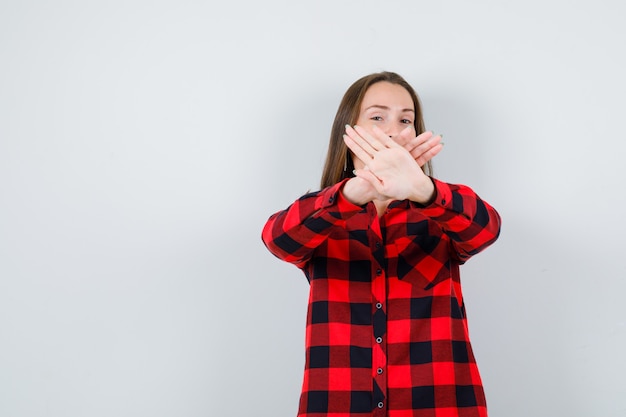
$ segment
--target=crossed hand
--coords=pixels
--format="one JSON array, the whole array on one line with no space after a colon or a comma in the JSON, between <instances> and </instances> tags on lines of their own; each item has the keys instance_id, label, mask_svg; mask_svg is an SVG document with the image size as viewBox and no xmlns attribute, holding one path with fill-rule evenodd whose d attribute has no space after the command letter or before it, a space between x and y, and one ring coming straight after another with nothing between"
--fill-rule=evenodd
<instances>
[{"instance_id":1,"label":"crossed hand","mask_svg":"<svg viewBox=\"0 0 626 417\"><path fill-rule=\"evenodd\" d=\"M352 126L346 125L346 133L343 137L347 146L363 164L359 164L355 159L355 177L348 181L344 187L344 195L351 201L357 204L364 204L369 201L376 200L382 201L407 199L421 203L429 201L434 191L434 185L420 168L441 151L443 146L440 136L428 131L413 137L413 129L409 127L401 132L394 141L375 124L370 131L360 126Z\"/></svg>"}]
</instances>

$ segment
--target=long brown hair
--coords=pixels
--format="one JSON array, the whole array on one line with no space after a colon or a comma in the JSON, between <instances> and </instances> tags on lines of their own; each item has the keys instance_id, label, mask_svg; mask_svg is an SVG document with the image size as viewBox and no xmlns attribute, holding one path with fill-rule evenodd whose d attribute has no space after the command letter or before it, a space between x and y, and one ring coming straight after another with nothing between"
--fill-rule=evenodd
<instances>
[{"instance_id":1,"label":"long brown hair","mask_svg":"<svg viewBox=\"0 0 626 417\"><path fill-rule=\"evenodd\" d=\"M352 160L349 156L349 151L343 140L346 124L353 125L358 119L361 105L364 95L371 85L384 81L399 85L406 89L412 99L415 109L415 117L414 126L417 135L424 133L425 129L421 107L419 99L415 91L405 79L396 73L385 71L364 76L352 84L345 93L339 106L332 126L328 150L321 180L321 189L335 184L346 178L352 177L354 166ZM430 161L422 167L427 176L432 174L432 166Z\"/></svg>"}]
</instances>

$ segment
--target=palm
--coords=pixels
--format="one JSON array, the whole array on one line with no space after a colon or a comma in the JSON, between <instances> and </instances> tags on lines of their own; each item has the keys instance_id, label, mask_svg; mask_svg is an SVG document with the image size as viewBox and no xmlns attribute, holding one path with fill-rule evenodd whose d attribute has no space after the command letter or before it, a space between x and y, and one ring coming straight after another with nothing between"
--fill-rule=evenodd
<instances>
[{"instance_id":1,"label":"palm","mask_svg":"<svg viewBox=\"0 0 626 417\"><path fill-rule=\"evenodd\" d=\"M402 200L427 193L427 188L431 186L431 182L422 171L414 154L407 149L414 145L410 140L400 145L377 128L370 132L357 126L353 129L348 128L344 137L345 143L359 160L363 161L365 168L357 171L357 177L367 182L369 186L359 183L359 189L363 191L362 198L368 201L372 199L384 200L393 199Z\"/></svg>"}]
</instances>

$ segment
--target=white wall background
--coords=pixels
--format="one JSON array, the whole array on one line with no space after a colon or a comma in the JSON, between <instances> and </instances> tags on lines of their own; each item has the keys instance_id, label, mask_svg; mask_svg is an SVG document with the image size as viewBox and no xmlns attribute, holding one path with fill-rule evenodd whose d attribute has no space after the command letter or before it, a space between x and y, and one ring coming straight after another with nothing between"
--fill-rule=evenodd
<instances>
[{"instance_id":1,"label":"white wall background","mask_svg":"<svg viewBox=\"0 0 626 417\"><path fill-rule=\"evenodd\" d=\"M438 178L470 185L501 212L504 224L499 242L464 266L463 277L473 342L484 379L492 417L622 417L626 415L625 224L624 116L626 112L625 6L619 0L429 1L189 1L1 1L0 6L0 417L294 416L302 378L307 282L299 270L274 258L262 245L259 232L268 216L318 184L332 119L343 92L358 77L378 70L393 70L405 76L421 94L428 128L445 134L446 147L434 162Z\"/></svg>"}]
</instances>

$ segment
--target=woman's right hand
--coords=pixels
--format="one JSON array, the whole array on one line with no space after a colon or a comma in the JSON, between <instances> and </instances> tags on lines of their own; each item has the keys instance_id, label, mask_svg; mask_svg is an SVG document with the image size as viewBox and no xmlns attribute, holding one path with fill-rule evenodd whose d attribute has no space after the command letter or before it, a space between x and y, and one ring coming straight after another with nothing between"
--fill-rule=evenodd
<instances>
[{"instance_id":1,"label":"woman's right hand","mask_svg":"<svg viewBox=\"0 0 626 417\"><path fill-rule=\"evenodd\" d=\"M376 200L383 201L389 198L388 197L381 195L370 182L362 178L355 176L348 180L344 185L342 191L345 198L352 203L358 205L363 205L371 201Z\"/></svg>"}]
</instances>

